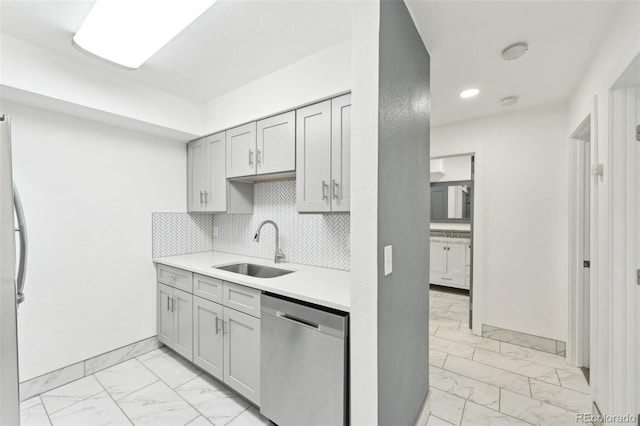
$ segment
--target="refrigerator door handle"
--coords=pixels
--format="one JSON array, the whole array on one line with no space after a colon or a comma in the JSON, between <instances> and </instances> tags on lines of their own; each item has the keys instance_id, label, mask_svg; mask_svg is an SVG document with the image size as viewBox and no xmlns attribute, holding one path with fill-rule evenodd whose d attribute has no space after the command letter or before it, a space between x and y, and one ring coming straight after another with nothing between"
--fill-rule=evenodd
<instances>
[{"instance_id":1,"label":"refrigerator door handle","mask_svg":"<svg viewBox=\"0 0 640 426\"><path fill-rule=\"evenodd\" d=\"M20 250L19 256L20 260L18 267L17 278L17 304L24 302L25 297L23 292L24 288L27 264L28 246L27 237L27 228L22 203L16 186L14 182L13 189L14 203L18 225L17 232L19 232Z\"/></svg>"}]
</instances>

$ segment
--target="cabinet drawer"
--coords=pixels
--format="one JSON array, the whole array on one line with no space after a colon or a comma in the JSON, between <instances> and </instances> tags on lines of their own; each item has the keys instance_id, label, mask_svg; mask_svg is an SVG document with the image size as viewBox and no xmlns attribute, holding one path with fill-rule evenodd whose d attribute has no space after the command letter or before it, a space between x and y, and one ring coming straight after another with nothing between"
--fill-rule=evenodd
<instances>
[{"instance_id":1,"label":"cabinet drawer","mask_svg":"<svg viewBox=\"0 0 640 426\"><path fill-rule=\"evenodd\" d=\"M194 274L193 281L193 294L217 303L222 304L223 298L223 282L218 279L197 274Z\"/></svg>"},{"instance_id":2,"label":"cabinet drawer","mask_svg":"<svg viewBox=\"0 0 640 426\"><path fill-rule=\"evenodd\" d=\"M224 282L223 289L223 305L237 310L258 318L260 318L260 301L261 291L244 286L228 282Z\"/></svg>"},{"instance_id":3,"label":"cabinet drawer","mask_svg":"<svg viewBox=\"0 0 640 426\"><path fill-rule=\"evenodd\" d=\"M190 293L193 293L193 274L190 272L164 265L158 264L157 267L157 281Z\"/></svg>"},{"instance_id":4,"label":"cabinet drawer","mask_svg":"<svg viewBox=\"0 0 640 426\"><path fill-rule=\"evenodd\" d=\"M434 281L441 283L444 285L449 285L457 287L463 287L466 285L465 280L465 275L461 274L439 274L434 277Z\"/></svg>"}]
</instances>

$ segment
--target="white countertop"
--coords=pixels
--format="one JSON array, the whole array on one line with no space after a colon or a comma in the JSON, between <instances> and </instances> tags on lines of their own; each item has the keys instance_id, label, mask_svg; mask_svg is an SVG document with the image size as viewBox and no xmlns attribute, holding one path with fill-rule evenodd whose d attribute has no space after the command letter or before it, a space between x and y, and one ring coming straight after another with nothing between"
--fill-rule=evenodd
<instances>
[{"instance_id":1,"label":"white countertop","mask_svg":"<svg viewBox=\"0 0 640 426\"><path fill-rule=\"evenodd\" d=\"M351 292L350 279L350 273L346 271L289 263L275 264L272 260L218 252L213 251L175 256L154 258L153 262L186 270L203 275L243 285L261 290L339 310L349 312L351 304L350 299ZM276 278L257 278L213 268L213 266L222 266L234 263L250 263L296 271Z\"/></svg>"}]
</instances>

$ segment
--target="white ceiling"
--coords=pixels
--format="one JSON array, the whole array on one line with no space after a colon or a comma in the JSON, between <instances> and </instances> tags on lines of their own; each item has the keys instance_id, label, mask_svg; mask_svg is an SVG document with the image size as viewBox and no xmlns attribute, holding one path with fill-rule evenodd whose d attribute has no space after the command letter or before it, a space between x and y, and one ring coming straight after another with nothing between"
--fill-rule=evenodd
<instances>
[{"instance_id":1,"label":"white ceiling","mask_svg":"<svg viewBox=\"0 0 640 426\"><path fill-rule=\"evenodd\" d=\"M621 5L619 1L453 1L407 0L408 6L431 55L432 124L436 125L476 118L539 105L567 101ZM71 46L71 38L91 8L92 1L23 1L0 0L0 31L65 55L71 55L83 61L88 68L105 70L197 103L202 103L288 65L351 36L351 2L346 0L220 0L139 69L134 71L120 69L84 55ZM499 56L503 47L518 41L529 42L529 53L519 60L506 62ZM459 91L475 86L482 92L476 98L460 100ZM500 106L499 99L516 94L520 99L516 106L508 108Z\"/></svg>"},{"instance_id":2,"label":"white ceiling","mask_svg":"<svg viewBox=\"0 0 640 426\"><path fill-rule=\"evenodd\" d=\"M621 2L611 1L423 1L409 0L408 6L431 56L432 124L436 125L470 119L535 106L565 101L570 97L619 9ZM529 42L529 51L525 56L515 61L504 61L501 56L502 48L519 41ZM499 104L500 99L512 95L520 96L518 104L508 109ZM460 99L459 93L470 86L481 90L476 98Z\"/></svg>"},{"instance_id":3,"label":"white ceiling","mask_svg":"<svg viewBox=\"0 0 640 426\"><path fill-rule=\"evenodd\" d=\"M202 103L297 61L311 54L351 37L351 2L345 1L310 0L298 1L276 0L256 1L220 0L136 71L120 69L85 55L71 46L71 39L92 7L94 1L21 1L1 0L0 31L59 53L83 58L88 66L101 68L185 99Z\"/></svg>"}]
</instances>

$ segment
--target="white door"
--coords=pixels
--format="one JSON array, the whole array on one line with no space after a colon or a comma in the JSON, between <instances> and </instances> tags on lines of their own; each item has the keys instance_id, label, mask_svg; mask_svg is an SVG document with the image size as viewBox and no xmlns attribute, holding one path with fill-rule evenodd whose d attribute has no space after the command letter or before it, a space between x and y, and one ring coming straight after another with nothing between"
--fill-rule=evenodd
<instances>
[{"instance_id":1,"label":"white door","mask_svg":"<svg viewBox=\"0 0 640 426\"><path fill-rule=\"evenodd\" d=\"M222 329L223 313L223 307L216 303L201 298L197 296L193 298L193 334L194 338L193 347L194 348L193 359L194 363L218 379L223 380L223 358L224 352L223 348L224 342Z\"/></svg>"},{"instance_id":2,"label":"white door","mask_svg":"<svg viewBox=\"0 0 640 426\"><path fill-rule=\"evenodd\" d=\"M350 191L351 139L351 95L348 94L331 100L332 108L332 122L331 153L332 157L331 166L331 173L332 177L331 186L332 205L331 210L335 212L346 212L350 211Z\"/></svg>"},{"instance_id":3,"label":"white door","mask_svg":"<svg viewBox=\"0 0 640 426\"><path fill-rule=\"evenodd\" d=\"M252 122L226 131L226 177L229 178L253 175L256 173L256 122Z\"/></svg>"},{"instance_id":4,"label":"white door","mask_svg":"<svg viewBox=\"0 0 640 426\"><path fill-rule=\"evenodd\" d=\"M173 349L186 358L191 361L193 360L193 295L180 290L174 289L173 304L174 336L173 343Z\"/></svg>"},{"instance_id":5,"label":"white door","mask_svg":"<svg viewBox=\"0 0 640 426\"><path fill-rule=\"evenodd\" d=\"M204 138L190 142L187 146L188 152L188 162L187 167L188 211L192 212L205 211L204 199L207 182L207 158Z\"/></svg>"},{"instance_id":6,"label":"white door","mask_svg":"<svg viewBox=\"0 0 640 426\"><path fill-rule=\"evenodd\" d=\"M157 337L159 341L171 347L173 346L174 330L174 323L172 307L173 292L173 288L163 284L158 283L157 288Z\"/></svg>"},{"instance_id":7,"label":"white door","mask_svg":"<svg viewBox=\"0 0 640 426\"><path fill-rule=\"evenodd\" d=\"M590 365L590 332L591 310L590 279L591 269L590 264L591 260L590 249L590 233L591 223L590 219L591 199L591 167L590 144L590 134L585 136L582 147L583 153L583 174L581 188L582 194L582 211L580 215L581 219L582 238L582 261L583 263L580 295L582 307L581 325L579 328L581 335L580 341L581 347L581 366L588 368Z\"/></svg>"},{"instance_id":8,"label":"white door","mask_svg":"<svg viewBox=\"0 0 640 426\"><path fill-rule=\"evenodd\" d=\"M443 274L447 272L447 260L446 243L433 241L430 244L430 270L432 274Z\"/></svg>"},{"instance_id":9,"label":"white door","mask_svg":"<svg viewBox=\"0 0 640 426\"><path fill-rule=\"evenodd\" d=\"M254 403L260 406L260 320L248 315L229 308L224 307L224 382L229 386Z\"/></svg>"},{"instance_id":10,"label":"white door","mask_svg":"<svg viewBox=\"0 0 640 426\"><path fill-rule=\"evenodd\" d=\"M636 117L635 121L636 131L635 154L635 179L633 179L636 184L635 187L635 263L636 275L635 298L635 348L636 360L640 355L640 86L636 86L635 91ZM640 366L636 365L636 376L635 380L636 386L636 411L640 417Z\"/></svg>"},{"instance_id":11,"label":"white door","mask_svg":"<svg viewBox=\"0 0 640 426\"><path fill-rule=\"evenodd\" d=\"M331 167L331 100L322 102L300 109L296 111L296 162L297 168L296 197L297 211L302 212L326 212L331 210L330 193Z\"/></svg>"},{"instance_id":12,"label":"white door","mask_svg":"<svg viewBox=\"0 0 640 426\"><path fill-rule=\"evenodd\" d=\"M257 174L265 174L295 171L295 111L291 111L286 113L265 119L257 122L257 145L256 156Z\"/></svg>"},{"instance_id":13,"label":"white door","mask_svg":"<svg viewBox=\"0 0 640 426\"><path fill-rule=\"evenodd\" d=\"M227 190L225 146L226 148L225 131L220 133L206 137L205 142L206 147L207 175L205 202L206 211L217 212L227 212Z\"/></svg>"},{"instance_id":14,"label":"white door","mask_svg":"<svg viewBox=\"0 0 640 426\"><path fill-rule=\"evenodd\" d=\"M463 243L449 243L447 246L447 272L451 274L457 274L466 275L466 255L467 245Z\"/></svg>"}]
</instances>

